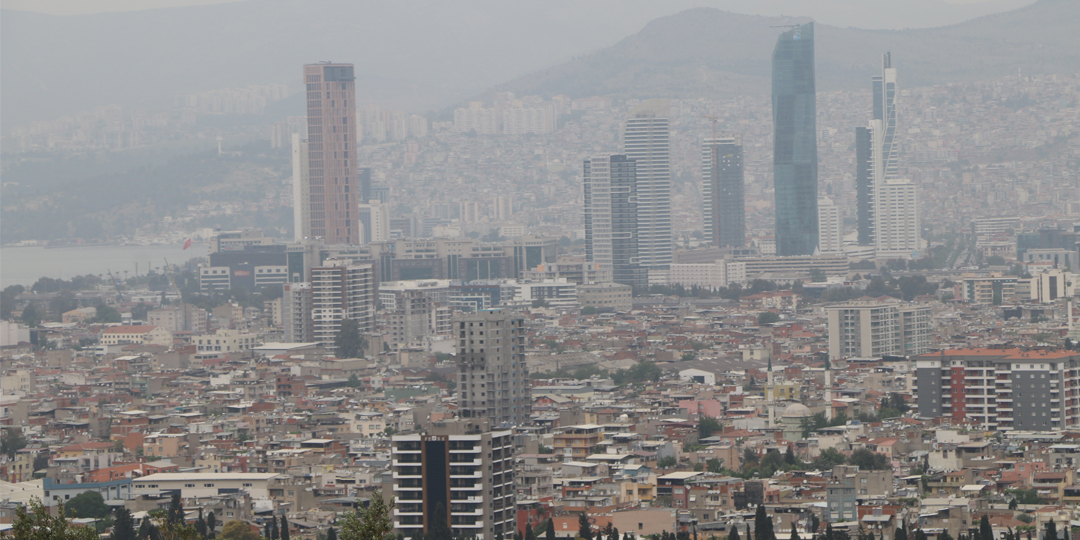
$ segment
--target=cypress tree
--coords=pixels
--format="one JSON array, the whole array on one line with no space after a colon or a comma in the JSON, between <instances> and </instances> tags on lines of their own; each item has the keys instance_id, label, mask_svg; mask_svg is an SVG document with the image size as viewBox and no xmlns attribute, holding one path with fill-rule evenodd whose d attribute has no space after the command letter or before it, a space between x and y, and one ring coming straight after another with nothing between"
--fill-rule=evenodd
<instances>
[{"instance_id":1,"label":"cypress tree","mask_svg":"<svg viewBox=\"0 0 1080 540\"><path fill-rule=\"evenodd\" d=\"M728 536L728 540L740 540L740 538L737 525L732 527L732 531L731 532Z\"/></svg>"},{"instance_id":2,"label":"cypress tree","mask_svg":"<svg viewBox=\"0 0 1080 540\"><path fill-rule=\"evenodd\" d=\"M207 525L203 515L202 509L200 507L198 514L194 527L196 531L200 538L207 538Z\"/></svg>"},{"instance_id":3,"label":"cypress tree","mask_svg":"<svg viewBox=\"0 0 1080 540\"><path fill-rule=\"evenodd\" d=\"M210 511L207 516L206 521L208 534L208 538L214 538L216 535L216 530L217 522L216 517L213 511Z\"/></svg>"},{"instance_id":4,"label":"cypress tree","mask_svg":"<svg viewBox=\"0 0 1080 540\"><path fill-rule=\"evenodd\" d=\"M1049 519L1051 520L1046 524L1044 536L1043 540L1057 540L1057 531L1056 524L1053 519Z\"/></svg>"},{"instance_id":5,"label":"cypress tree","mask_svg":"<svg viewBox=\"0 0 1080 540\"><path fill-rule=\"evenodd\" d=\"M281 515L281 531L280 536L281 540L290 540L289 524L285 515Z\"/></svg>"},{"instance_id":6,"label":"cypress tree","mask_svg":"<svg viewBox=\"0 0 1080 540\"><path fill-rule=\"evenodd\" d=\"M280 540L278 525L277 519L271 517L270 528L270 533L269 540Z\"/></svg>"},{"instance_id":7,"label":"cypress tree","mask_svg":"<svg viewBox=\"0 0 1080 540\"><path fill-rule=\"evenodd\" d=\"M116 515L112 532L109 540L137 540L138 535L134 527L134 520L130 511L125 508L118 508L115 512Z\"/></svg>"},{"instance_id":8,"label":"cypress tree","mask_svg":"<svg viewBox=\"0 0 1080 540\"><path fill-rule=\"evenodd\" d=\"M335 529L331 526L328 530L327 533L326 540L338 540L337 533Z\"/></svg>"},{"instance_id":9,"label":"cypress tree","mask_svg":"<svg viewBox=\"0 0 1080 540\"><path fill-rule=\"evenodd\" d=\"M579 515L579 529L578 536L585 540L593 540L594 536L593 537L592 525L587 515L582 511Z\"/></svg>"},{"instance_id":10,"label":"cypress tree","mask_svg":"<svg viewBox=\"0 0 1080 540\"><path fill-rule=\"evenodd\" d=\"M552 518L548 518L545 532L546 540L556 540L555 526Z\"/></svg>"}]
</instances>

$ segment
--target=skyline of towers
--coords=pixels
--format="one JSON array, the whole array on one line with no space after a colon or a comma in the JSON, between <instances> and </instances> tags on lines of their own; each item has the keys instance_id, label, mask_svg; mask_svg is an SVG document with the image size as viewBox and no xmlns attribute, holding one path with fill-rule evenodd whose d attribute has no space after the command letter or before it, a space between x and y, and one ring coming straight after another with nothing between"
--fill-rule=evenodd
<instances>
[{"instance_id":1,"label":"skyline of towers","mask_svg":"<svg viewBox=\"0 0 1080 540\"><path fill-rule=\"evenodd\" d=\"M648 271L640 265L640 214L637 169L637 161L620 154L598 155L583 161L584 211L586 243L586 260L599 264L601 268L612 271L612 281L633 286L645 286L648 282Z\"/></svg>"},{"instance_id":2,"label":"skyline of towers","mask_svg":"<svg viewBox=\"0 0 1080 540\"><path fill-rule=\"evenodd\" d=\"M323 238L327 244L357 244L362 241L357 206L362 195L358 182L355 147L357 142L354 68L352 64L309 64L304 66L304 79L307 94L308 166L310 236Z\"/></svg>"},{"instance_id":3,"label":"skyline of towers","mask_svg":"<svg viewBox=\"0 0 1080 540\"><path fill-rule=\"evenodd\" d=\"M782 33L778 38L772 57L772 106L774 147L775 227L776 254L781 256L812 255L818 247L817 177L818 163L816 136L816 100L814 54L813 23L808 23Z\"/></svg>"},{"instance_id":4,"label":"skyline of towers","mask_svg":"<svg viewBox=\"0 0 1080 540\"><path fill-rule=\"evenodd\" d=\"M898 158L895 142L897 123L896 96L897 71L891 65L891 52L882 55L881 74L871 78L873 94L872 116L866 127L856 128L856 190L859 245L873 246L878 256L906 257L914 255L920 248L920 229L917 199L918 188L911 181L899 179Z\"/></svg>"},{"instance_id":5,"label":"skyline of towers","mask_svg":"<svg viewBox=\"0 0 1080 540\"><path fill-rule=\"evenodd\" d=\"M672 261L672 239L670 155L669 101L664 99L647 100L631 111L624 130L623 143L625 156L636 161L637 223L638 263L646 269L667 269Z\"/></svg>"},{"instance_id":6,"label":"skyline of towers","mask_svg":"<svg viewBox=\"0 0 1080 540\"><path fill-rule=\"evenodd\" d=\"M717 247L742 247L745 243L745 209L743 156L740 135L705 138L702 144L702 197L704 225L704 240L711 245Z\"/></svg>"}]
</instances>

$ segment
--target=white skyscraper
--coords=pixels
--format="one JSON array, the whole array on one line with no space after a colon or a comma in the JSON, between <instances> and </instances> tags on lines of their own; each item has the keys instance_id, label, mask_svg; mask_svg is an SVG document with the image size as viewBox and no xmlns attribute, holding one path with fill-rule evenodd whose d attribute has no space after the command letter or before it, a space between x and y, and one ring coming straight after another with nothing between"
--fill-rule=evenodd
<instances>
[{"instance_id":1,"label":"white skyscraper","mask_svg":"<svg viewBox=\"0 0 1080 540\"><path fill-rule=\"evenodd\" d=\"M669 156L669 101L664 99L648 100L631 111L624 133L624 152L627 157L636 161L638 253L640 265L645 268L666 269L672 260L671 187Z\"/></svg>"},{"instance_id":2,"label":"white skyscraper","mask_svg":"<svg viewBox=\"0 0 1080 540\"><path fill-rule=\"evenodd\" d=\"M308 154L308 144L306 140L301 140L299 133L293 133L292 138L292 168L293 172L292 179L293 185L294 241L299 242L310 236L310 184Z\"/></svg>"},{"instance_id":3,"label":"white skyscraper","mask_svg":"<svg viewBox=\"0 0 1080 540\"><path fill-rule=\"evenodd\" d=\"M882 56L882 74L872 78L873 94L873 117L865 131L864 144L868 144L870 151L863 153L868 161L865 174L866 187L861 189L860 207L865 209L866 215L860 215L860 237L868 235L879 257L902 258L913 257L920 249L920 222L917 203L918 189L911 181L899 179L898 154L896 150L895 137L897 126L896 89L897 71L891 67L891 55L887 53ZM865 219L869 223L868 231L863 231Z\"/></svg>"},{"instance_id":4,"label":"white skyscraper","mask_svg":"<svg viewBox=\"0 0 1080 540\"><path fill-rule=\"evenodd\" d=\"M819 252L823 254L828 253L844 253L843 238L843 230L839 210L830 198L826 197L819 197L818 202L819 244Z\"/></svg>"}]
</instances>

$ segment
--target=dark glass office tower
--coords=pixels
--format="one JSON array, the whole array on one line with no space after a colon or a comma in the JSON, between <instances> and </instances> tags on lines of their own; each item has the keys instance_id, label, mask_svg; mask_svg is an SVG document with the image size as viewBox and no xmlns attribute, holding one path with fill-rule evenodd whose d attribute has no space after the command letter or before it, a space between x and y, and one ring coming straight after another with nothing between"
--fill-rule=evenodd
<instances>
[{"instance_id":1,"label":"dark glass office tower","mask_svg":"<svg viewBox=\"0 0 1080 540\"><path fill-rule=\"evenodd\" d=\"M855 132L855 143L856 155L855 159L856 175L857 220L858 244L864 246L874 245L873 228L873 182L872 139L870 129L865 127L856 127Z\"/></svg>"},{"instance_id":2,"label":"dark glass office tower","mask_svg":"<svg viewBox=\"0 0 1080 540\"><path fill-rule=\"evenodd\" d=\"M704 234L706 242L717 247L742 247L745 243L745 220L743 156L740 137L735 136L707 138L702 144L703 200Z\"/></svg>"},{"instance_id":3,"label":"dark glass office tower","mask_svg":"<svg viewBox=\"0 0 1080 540\"><path fill-rule=\"evenodd\" d=\"M776 217L775 234L777 254L781 256L812 255L818 244L816 115L813 23L808 23L781 34L774 50L772 62L772 105L774 125L774 176Z\"/></svg>"}]
</instances>

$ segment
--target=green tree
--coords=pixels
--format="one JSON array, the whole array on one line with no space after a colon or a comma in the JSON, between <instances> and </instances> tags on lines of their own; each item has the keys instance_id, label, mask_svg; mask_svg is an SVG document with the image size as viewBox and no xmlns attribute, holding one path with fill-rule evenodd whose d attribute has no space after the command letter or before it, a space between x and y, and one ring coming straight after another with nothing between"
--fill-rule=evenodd
<instances>
[{"instance_id":1,"label":"green tree","mask_svg":"<svg viewBox=\"0 0 1080 540\"><path fill-rule=\"evenodd\" d=\"M0 435L0 453L6 455L10 460L14 460L17 452L27 446L27 441L20 431L12 429L4 429Z\"/></svg>"},{"instance_id":2,"label":"green tree","mask_svg":"<svg viewBox=\"0 0 1080 540\"><path fill-rule=\"evenodd\" d=\"M359 328L358 321L351 319L342 319L339 331L334 340L335 354L338 358L362 358L367 345L366 339L361 334ZM345 531L343 526L342 534L344 537Z\"/></svg>"},{"instance_id":3,"label":"green tree","mask_svg":"<svg viewBox=\"0 0 1080 540\"><path fill-rule=\"evenodd\" d=\"M281 531L280 536L281 540L290 540L289 524L285 515L282 515L280 520L281 522Z\"/></svg>"},{"instance_id":4,"label":"green tree","mask_svg":"<svg viewBox=\"0 0 1080 540\"><path fill-rule=\"evenodd\" d=\"M24 324L31 328L39 326L41 324L42 314L34 303L30 302L23 310L22 315L22 320Z\"/></svg>"},{"instance_id":5,"label":"green tree","mask_svg":"<svg viewBox=\"0 0 1080 540\"><path fill-rule=\"evenodd\" d=\"M9 320L17 302L17 296L26 290L22 285L11 285L0 291L0 320Z\"/></svg>"},{"instance_id":6,"label":"green tree","mask_svg":"<svg viewBox=\"0 0 1080 540\"><path fill-rule=\"evenodd\" d=\"M767 514L764 505L759 504L756 510L754 524L755 522L753 540L776 540L772 525L772 521Z\"/></svg>"},{"instance_id":7,"label":"green tree","mask_svg":"<svg viewBox=\"0 0 1080 540\"><path fill-rule=\"evenodd\" d=\"M121 315L117 309L110 306L99 300L95 306L96 313L92 321L96 323L119 323L123 321Z\"/></svg>"},{"instance_id":8,"label":"green tree","mask_svg":"<svg viewBox=\"0 0 1080 540\"><path fill-rule=\"evenodd\" d=\"M723 460L714 458L713 458L706 461L706 468L708 472L713 473L721 473L723 470Z\"/></svg>"},{"instance_id":9,"label":"green tree","mask_svg":"<svg viewBox=\"0 0 1080 540\"><path fill-rule=\"evenodd\" d=\"M104 500L103 496L98 491L86 491L72 498L68 501L66 506L68 515L78 518L103 518L108 515L110 511Z\"/></svg>"},{"instance_id":10,"label":"green tree","mask_svg":"<svg viewBox=\"0 0 1080 540\"><path fill-rule=\"evenodd\" d=\"M662 469L671 468L677 465L677 461L675 457L671 456L665 456L667 457L660 458L657 463L657 466Z\"/></svg>"},{"instance_id":11,"label":"green tree","mask_svg":"<svg viewBox=\"0 0 1080 540\"><path fill-rule=\"evenodd\" d=\"M1056 524L1052 518L1046 524L1044 533L1043 540L1058 540L1057 533L1057 529Z\"/></svg>"},{"instance_id":12,"label":"green tree","mask_svg":"<svg viewBox=\"0 0 1080 540\"><path fill-rule=\"evenodd\" d=\"M445 507L441 501L435 505L435 511L432 517L432 524L429 529L427 540L452 540L453 536L447 520L447 512Z\"/></svg>"},{"instance_id":13,"label":"green tree","mask_svg":"<svg viewBox=\"0 0 1080 540\"><path fill-rule=\"evenodd\" d=\"M979 540L995 540L995 539L991 525L989 521L988 515L984 514L980 520L979 531Z\"/></svg>"},{"instance_id":14,"label":"green tree","mask_svg":"<svg viewBox=\"0 0 1080 540\"><path fill-rule=\"evenodd\" d=\"M769 311L759 312L758 319L758 325L762 326L780 321L780 317L777 313Z\"/></svg>"},{"instance_id":15,"label":"green tree","mask_svg":"<svg viewBox=\"0 0 1080 540\"><path fill-rule=\"evenodd\" d=\"M723 428L720 422L715 418L703 414L699 419L698 424L698 433L699 439L709 438L714 433L722 431Z\"/></svg>"},{"instance_id":16,"label":"green tree","mask_svg":"<svg viewBox=\"0 0 1080 540\"><path fill-rule=\"evenodd\" d=\"M138 536L139 540L148 540L155 535L154 530L153 532L154 527L150 519L143 519L138 532Z\"/></svg>"},{"instance_id":17,"label":"green tree","mask_svg":"<svg viewBox=\"0 0 1080 540\"><path fill-rule=\"evenodd\" d=\"M87 527L71 527L62 504L56 516L52 516L39 499L31 498L29 505L29 511L23 506L17 507L12 525L13 537L19 540L97 540L98 536L93 528Z\"/></svg>"},{"instance_id":18,"label":"green tree","mask_svg":"<svg viewBox=\"0 0 1080 540\"><path fill-rule=\"evenodd\" d=\"M217 519L214 512L210 511L207 516L206 520L208 535L209 538L214 538L216 534Z\"/></svg>"},{"instance_id":19,"label":"green tree","mask_svg":"<svg viewBox=\"0 0 1080 540\"><path fill-rule=\"evenodd\" d=\"M1017 489L1013 490L1007 490L1007 493L1011 494L1017 502L1019 504L1023 505L1042 504L1043 502L1035 489Z\"/></svg>"},{"instance_id":20,"label":"green tree","mask_svg":"<svg viewBox=\"0 0 1080 540\"><path fill-rule=\"evenodd\" d=\"M582 512L579 515L579 529L578 536L584 540L593 540L594 537L591 523L586 513Z\"/></svg>"},{"instance_id":21,"label":"green tree","mask_svg":"<svg viewBox=\"0 0 1080 540\"><path fill-rule=\"evenodd\" d=\"M739 534L737 525L733 526L731 531L728 536L728 540L741 540Z\"/></svg>"},{"instance_id":22,"label":"green tree","mask_svg":"<svg viewBox=\"0 0 1080 540\"><path fill-rule=\"evenodd\" d=\"M327 533L326 540L338 540L337 532L336 532L335 528L331 526L328 530Z\"/></svg>"},{"instance_id":23,"label":"green tree","mask_svg":"<svg viewBox=\"0 0 1080 540\"><path fill-rule=\"evenodd\" d=\"M197 518L194 525L196 531L200 536L202 538L207 538L208 532L207 525L203 515L202 509L200 507Z\"/></svg>"},{"instance_id":24,"label":"green tree","mask_svg":"<svg viewBox=\"0 0 1080 540\"><path fill-rule=\"evenodd\" d=\"M270 535L269 540L280 540L280 533L277 520L271 517L270 524Z\"/></svg>"},{"instance_id":25,"label":"green tree","mask_svg":"<svg viewBox=\"0 0 1080 540\"><path fill-rule=\"evenodd\" d=\"M226 523L222 529L220 537L223 540L264 540L262 536L255 532L247 522L237 520Z\"/></svg>"},{"instance_id":26,"label":"green tree","mask_svg":"<svg viewBox=\"0 0 1080 540\"><path fill-rule=\"evenodd\" d=\"M865 448L861 448L852 452L850 463L857 466L862 470L885 470L891 468L885 455L873 452Z\"/></svg>"},{"instance_id":27,"label":"green tree","mask_svg":"<svg viewBox=\"0 0 1080 540\"><path fill-rule=\"evenodd\" d=\"M760 461L760 457L753 449L749 448L745 448L742 455L743 467L744 468L756 466Z\"/></svg>"},{"instance_id":28,"label":"green tree","mask_svg":"<svg viewBox=\"0 0 1080 540\"><path fill-rule=\"evenodd\" d=\"M809 274L810 272L811 281L814 283L823 283L827 281L827 274L823 269L819 268L811 268Z\"/></svg>"},{"instance_id":29,"label":"green tree","mask_svg":"<svg viewBox=\"0 0 1080 540\"><path fill-rule=\"evenodd\" d=\"M393 503L387 504L380 491L376 490L371 496L371 501L366 508L362 508L357 512L348 512L341 526L341 540L384 540L393 532L393 525L391 519ZM445 508L442 513L443 524L445 527Z\"/></svg>"},{"instance_id":30,"label":"green tree","mask_svg":"<svg viewBox=\"0 0 1080 540\"><path fill-rule=\"evenodd\" d=\"M556 540L556 534L553 519L549 517L547 521L547 524L545 528L545 534L546 540Z\"/></svg>"},{"instance_id":31,"label":"green tree","mask_svg":"<svg viewBox=\"0 0 1080 540\"><path fill-rule=\"evenodd\" d=\"M173 524L183 523L185 520L185 516L179 492L174 491L172 495L166 516L166 523Z\"/></svg>"},{"instance_id":32,"label":"green tree","mask_svg":"<svg viewBox=\"0 0 1080 540\"><path fill-rule=\"evenodd\" d=\"M125 508L121 507L115 511L115 518L112 532L109 538L111 540L137 540L138 536L134 524L134 520L130 511Z\"/></svg>"}]
</instances>

